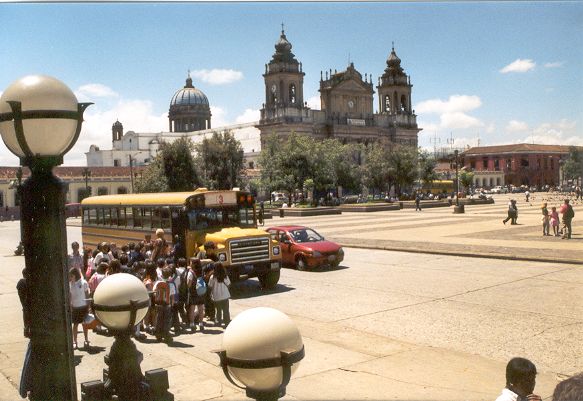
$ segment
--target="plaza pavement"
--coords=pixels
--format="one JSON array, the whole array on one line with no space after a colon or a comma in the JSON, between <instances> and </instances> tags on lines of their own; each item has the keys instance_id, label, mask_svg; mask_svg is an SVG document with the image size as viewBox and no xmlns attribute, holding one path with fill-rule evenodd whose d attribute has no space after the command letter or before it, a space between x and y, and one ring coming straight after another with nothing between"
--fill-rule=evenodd
<instances>
[{"instance_id":1,"label":"plaza pavement","mask_svg":"<svg viewBox=\"0 0 583 401\"><path fill-rule=\"evenodd\" d=\"M287 399L341 399L474 400L493 400L501 389L508 349L524 349L521 355L532 356L541 370L537 380L537 392L548 400L557 381L583 368L576 345L580 341L581 305L578 298L568 307L564 300L580 292L583 279L577 266L563 263L571 261L581 265L581 225L576 222L583 217L579 204L575 206L574 240L540 236L538 200L532 200L532 206L519 201L519 226L504 226L500 221L505 215L507 197L499 197L494 205L467 206L465 215L453 215L451 208L427 209L420 212L408 210L302 218L275 218L266 225L299 223L313 226L322 233L343 243L387 249L394 247L420 252L450 252L453 256L473 253L511 259L520 258L560 262L554 263L513 262L398 253L397 269L404 272L419 270L419 263L430 266L418 295L405 295L399 283L392 284L390 303L385 294L368 306L379 311L367 317L348 298L342 302L334 292L335 305L318 290L323 285L332 292L332 284L360 279L373 280L371 273L357 268L357 260L389 269L391 262L376 261L377 250L353 250L346 257L352 269L332 271L315 276L287 269L282 274L283 292L258 294L254 281L245 284L238 299L230 303L233 316L252 306L265 305L283 308L300 327L308 353L289 386ZM144 355L143 370L161 367L168 368L175 400L245 400L244 394L229 384L218 367L218 358L210 351L220 348L221 331L210 326L208 333L177 336L173 347L155 343L137 344ZM0 254L4 261L0 274L0 325L3 329L0 339L0 400L16 400L20 369L27 342L22 336L21 310L15 286L23 266L23 258L11 256L18 237L18 222L0 223ZM112 338L92 335L92 352L75 352L78 383L100 377L105 352L111 346ZM506 288L523 293L534 290L539 299L507 309L504 292ZM69 242L81 239L77 222L70 219L68 230ZM431 318L427 332L415 331L416 324ZM468 266L453 267L445 277L438 272L454 263ZM415 288L419 278L410 277L406 288ZM475 310L474 302L482 303L485 295L486 305ZM483 266L484 274L478 273L474 266ZM507 283L496 292L500 279ZM316 309L311 313L305 313L311 304ZM484 332L483 345L476 339ZM533 325L533 334L523 322ZM506 330L509 338L500 338Z\"/></svg>"},{"instance_id":2,"label":"plaza pavement","mask_svg":"<svg viewBox=\"0 0 583 401\"><path fill-rule=\"evenodd\" d=\"M576 214L573 223L573 235L571 240L563 240L559 237L542 237L541 212L541 203L547 201L549 212L554 205L558 210L565 196L542 193L534 193L527 204L523 194L494 195L495 203L486 205L465 205L465 214L453 214L453 207L426 208L419 212L412 209L366 213L344 212L340 215L305 217L274 217L265 221L265 227L287 224L300 224L307 225L315 229L327 238L346 246L352 247L438 254L533 261L583 264L583 202L571 200ZM518 225L503 224L502 219L506 218L507 204L510 198L516 199L518 204Z\"/></svg>"}]
</instances>

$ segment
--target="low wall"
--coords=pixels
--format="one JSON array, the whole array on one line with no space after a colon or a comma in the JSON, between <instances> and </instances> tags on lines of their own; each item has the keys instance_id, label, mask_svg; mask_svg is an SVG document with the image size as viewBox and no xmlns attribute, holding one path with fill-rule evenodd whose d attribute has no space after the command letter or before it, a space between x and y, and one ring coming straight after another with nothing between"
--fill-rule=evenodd
<instances>
[{"instance_id":1,"label":"low wall","mask_svg":"<svg viewBox=\"0 0 583 401\"><path fill-rule=\"evenodd\" d=\"M447 207L451 206L451 205L448 200L439 200L437 201L428 200L424 201L421 201L420 204L421 208ZM415 209L415 201L402 201L401 204L402 204L402 208L406 209L411 208Z\"/></svg>"},{"instance_id":2,"label":"low wall","mask_svg":"<svg viewBox=\"0 0 583 401\"><path fill-rule=\"evenodd\" d=\"M331 207L318 207L316 208L282 208L278 209L277 208L278 212L274 213L274 216L281 216L281 214L277 214L283 212L284 216L294 216L292 217L301 216L309 216L326 215L330 215L341 214L342 212L340 209Z\"/></svg>"},{"instance_id":3,"label":"low wall","mask_svg":"<svg viewBox=\"0 0 583 401\"><path fill-rule=\"evenodd\" d=\"M400 210L400 206L399 203L387 203L385 204L346 204L339 206L339 209L344 212L370 212L383 211L396 210Z\"/></svg>"},{"instance_id":4,"label":"low wall","mask_svg":"<svg viewBox=\"0 0 583 401\"><path fill-rule=\"evenodd\" d=\"M469 205L492 204L495 204L494 199L476 199L460 198L459 201L460 204ZM455 199L454 202L455 204Z\"/></svg>"}]
</instances>

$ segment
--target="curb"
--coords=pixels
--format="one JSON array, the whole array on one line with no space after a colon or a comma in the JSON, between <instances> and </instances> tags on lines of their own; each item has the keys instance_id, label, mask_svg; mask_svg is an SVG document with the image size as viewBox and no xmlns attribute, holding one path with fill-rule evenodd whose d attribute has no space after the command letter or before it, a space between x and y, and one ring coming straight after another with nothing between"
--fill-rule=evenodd
<instances>
[{"instance_id":1,"label":"curb","mask_svg":"<svg viewBox=\"0 0 583 401\"><path fill-rule=\"evenodd\" d=\"M341 246L362 249L371 249L392 251L413 253L430 254L461 257L471 257L489 259L495 259L521 261L548 263L555 263L568 264L583 265L583 261L576 259L570 259L544 258L525 257L510 255L496 255L481 253L474 253L459 251L443 251L427 249L427 250L416 248L406 248L387 246L374 246L342 242L338 242Z\"/></svg>"}]
</instances>

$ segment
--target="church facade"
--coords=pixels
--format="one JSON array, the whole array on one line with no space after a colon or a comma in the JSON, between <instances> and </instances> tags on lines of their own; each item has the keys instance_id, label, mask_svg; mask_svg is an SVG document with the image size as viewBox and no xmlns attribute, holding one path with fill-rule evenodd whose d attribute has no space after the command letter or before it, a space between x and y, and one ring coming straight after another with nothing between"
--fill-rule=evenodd
<instances>
[{"instance_id":1,"label":"church facade","mask_svg":"<svg viewBox=\"0 0 583 401\"><path fill-rule=\"evenodd\" d=\"M361 74L351 62L344 72L331 71L321 72L319 89L321 105L321 110L310 109L304 100L303 93L304 74L302 65L291 51L292 46L282 29L280 37L275 46L275 52L264 71L265 100L260 111L260 121L256 126L261 132L262 142L266 135L275 134L284 137L292 132L321 139L334 138L344 143L373 143L383 139L393 143L403 144L417 147L419 130L411 99L412 85L410 79L401 66L401 61L393 48L386 62L384 73L379 77L376 88L378 95L378 112L374 113L374 88L372 76Z\"/></svg>"}]
</instances>

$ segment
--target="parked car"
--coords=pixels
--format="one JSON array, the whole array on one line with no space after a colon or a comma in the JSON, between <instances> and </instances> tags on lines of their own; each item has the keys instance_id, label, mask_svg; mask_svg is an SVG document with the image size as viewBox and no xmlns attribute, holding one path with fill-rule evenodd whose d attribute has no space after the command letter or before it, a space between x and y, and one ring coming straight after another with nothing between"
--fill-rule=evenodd
<instances>
[{"instance_id":1,"label":"parked car","mask_svg":"<svg viewBox=\"0 0 583 401\"><path fill-rule=\"evenodd\" d=\"M344 251L340 245L331 241L328 241L314 230L304 226L288 225L271 227L267 229L280 244L283 265L294 266L299 270L312 269L324 265L337 266L343 261L344 255Z\"/></svg>"},{"instance_id":2,"label":"parked car","mask_svg":"<svg viewBox=\"0 0 583 401\"><path fill-rule=\"evenodd\" d=\"M509 191L508 190L505 186L496 186L492 189L492 193L497 194L505 194Z\"/></svg>"}]
</instances>

